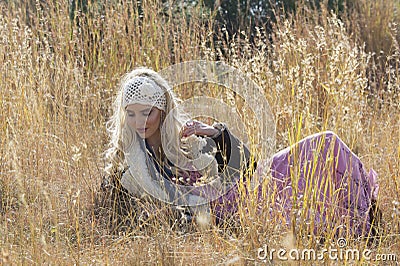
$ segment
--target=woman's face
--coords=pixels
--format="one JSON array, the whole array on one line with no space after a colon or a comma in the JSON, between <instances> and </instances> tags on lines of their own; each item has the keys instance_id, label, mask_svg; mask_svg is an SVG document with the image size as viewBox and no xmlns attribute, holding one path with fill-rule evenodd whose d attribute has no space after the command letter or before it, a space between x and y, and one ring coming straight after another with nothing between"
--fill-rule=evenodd
<instances>
[{"instance_id":1,"label":"woman's face","mask_svg":"<svg viewBox=\"0 0 400 266\"><path fill-rule=\"evenodd\" d=\"M134 129L141 138L148 139L154 137L160 136L160 132L161 114L162 111L155 107L149 105L135 104L131 104L126 107L127 116L126 117L127 124L133 129Z\"/></svg>"}]
</instances>

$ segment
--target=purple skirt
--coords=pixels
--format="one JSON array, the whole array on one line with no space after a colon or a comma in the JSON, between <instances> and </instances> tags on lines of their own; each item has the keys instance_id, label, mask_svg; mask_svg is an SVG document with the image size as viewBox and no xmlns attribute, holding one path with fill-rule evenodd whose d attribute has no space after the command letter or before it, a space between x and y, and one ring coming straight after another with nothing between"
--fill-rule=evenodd
<instances>
[{"instance_id":1,"label":"purple skirt","mask_svg":"<svg viewBox=\"0 0 400 266\"><path fill-rule=\"evenodd\" d=\"M371 229L371 202L377 198L378 191L377 174L372 169L367 173L362 162L334 132L328 131L312 135L277 153L273 156L272 161L269 165L264 161L259 161L253 179L258 181L257 198L257 203L260 209L269 212L270 218L274 217L280 219L289 227L294 224L310 224L315 232L321 232L321 228L327 233L333 230L334 234L370 235ZM213 210L218 220L230 219L238 210L238 206L243 204L244 193L240 193L237 184L213 204Z\"/></svg>"}]
</instances>

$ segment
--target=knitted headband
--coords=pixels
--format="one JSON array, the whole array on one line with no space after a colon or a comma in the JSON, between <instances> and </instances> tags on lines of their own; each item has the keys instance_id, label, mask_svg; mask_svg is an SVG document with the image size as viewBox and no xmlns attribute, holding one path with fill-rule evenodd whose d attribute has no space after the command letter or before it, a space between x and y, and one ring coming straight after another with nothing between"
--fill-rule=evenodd
<instances>
[{"instance_id":1,"label":"knitted headband","mask_svg":"<svg viewBox=\"0 0 400 266\"><path fill-rule=\"evenodd\" d=\"M149 78L143 76L139 76L128 80L124 85L123 90L123 108L125 108L130 104L135 104L135 103L154 106L161 110L166 111L166 100L165 93L154 81Z\"/></svg>"}]
</instances>

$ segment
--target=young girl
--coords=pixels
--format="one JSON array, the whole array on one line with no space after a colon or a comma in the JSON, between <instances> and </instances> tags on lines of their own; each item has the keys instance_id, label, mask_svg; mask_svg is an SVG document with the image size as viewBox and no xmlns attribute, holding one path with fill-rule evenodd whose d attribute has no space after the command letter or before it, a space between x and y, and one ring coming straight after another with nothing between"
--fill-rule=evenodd
<instances>
[{"instance_id":1,"label":"young girl","mask_svg":"<svg viewBox=\"0 0 400 266\"><path fill-rule=\"evenodd\" d=\"M271 217L278 213L286 224L292 224L294 219L306 223L311 220L315 228L329 228L338 232L341 230L359 236L368 236L375 233L374 228L377 210L375 204L378 190L376 173L372 170L367 174L360 159L332 132L323 132L308 137L274 155L269 166L263 161L255 162L247 147L220 122L211 126L201 122L191 120L179 109L178 100L167 83L158 73L146 68L138 68L125 75L120 82L120 89L116 98L114 114L107 126L111 136L110 147L105 154L108 164L106 168L107 176L102 185L104 189L112 188L109 198L113 205L118 204L131 223L137 223L139 218L135 208L138 203L150 202L155 206L168 205L177 210L185 210L185 217L200 215L215 219L217 225L235 217L239 206L249 191L256 192L259 211L267 209ZM293 207L301 211L301 217L294 218Z\"/></svg>"}]
</instances>

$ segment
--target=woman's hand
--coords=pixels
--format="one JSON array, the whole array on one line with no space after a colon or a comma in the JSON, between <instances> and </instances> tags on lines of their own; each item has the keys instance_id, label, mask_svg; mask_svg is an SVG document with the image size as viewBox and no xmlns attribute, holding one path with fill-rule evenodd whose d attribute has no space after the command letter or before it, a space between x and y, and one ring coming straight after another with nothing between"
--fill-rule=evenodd
<instances>
[{"instance_id":1,"label":"woman's hand","mask_svg":"<svg viewBox=\"0 0 400 266\"><path fill-rule=\"evenodd\" d=\"M219 130L211 126L196 120L191 120L186 123L185 124L182 129L181 132L182 137L188 137L192 135L211 137L214 136L219 133Z\"/></svg>"}]
</instances>

